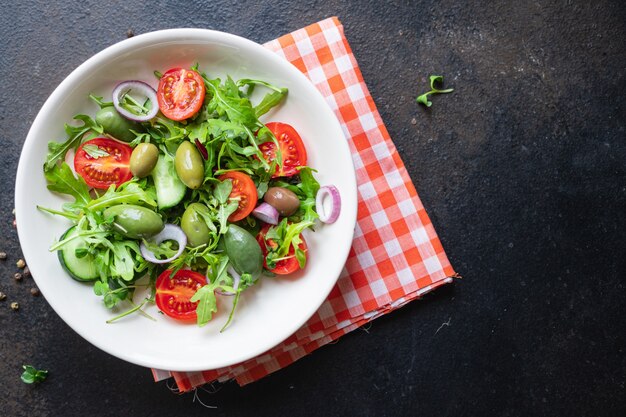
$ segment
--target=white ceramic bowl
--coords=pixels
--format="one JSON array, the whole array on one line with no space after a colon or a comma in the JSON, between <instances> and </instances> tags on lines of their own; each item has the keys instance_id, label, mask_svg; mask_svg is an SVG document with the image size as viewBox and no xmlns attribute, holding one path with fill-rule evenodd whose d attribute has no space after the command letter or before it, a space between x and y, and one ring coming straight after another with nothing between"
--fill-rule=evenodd
<instances>
[{"instance_id":1,"label":"white ceramic bowl","mask_svg":"<svg viewBox=\"0 0 626 417\"><path fill-rule=\"evenodd\" d=\"M254 42L227 33L198 29L174 29L144 34L115 44L92 57L71 73L48 98L34 121L24 145L19 164L16 183L16 216L18 232L24 255L38 286L52 307L67 324L88 341L108 353L135 364L162 369L185 371L213 369L234 364L261 354L284 340L305 323L320 306L336 282L348 255L356 219L356 182L350 151L337 119L321 95L303 74L283 59ZM290 123L299 131L308 150L309 164L318 170L317 177L321 184L334 184L339 189L343 202L341 215L335 224L318 226L316 233L308 233L309 261L304 271L288 278L266 278L242 296L233 321L224 333L219 332L230 310L228 297L221 297L220 311L214 320L204 328L181 324L157 313L156 305L146 309L157 321L134 314L110 325L105 322L114 315L103 306L101 299L93 294L92 287L72 280L61 267L56 254L47 250L70 225L67 220L38 211L36 205L58 209L66 199L47 190L42 168L47 152L47 140L65 141L63 125L78 113L95 114L97 108L88 98L89 92L107 97L118 82L130 79L144 80L156 87L153 70L163 71L176 66L189 67L197 62L210 77L257 78L290 88L285 104L264 117L265 121L275 120Z\"/></svg>"}]
</instances>

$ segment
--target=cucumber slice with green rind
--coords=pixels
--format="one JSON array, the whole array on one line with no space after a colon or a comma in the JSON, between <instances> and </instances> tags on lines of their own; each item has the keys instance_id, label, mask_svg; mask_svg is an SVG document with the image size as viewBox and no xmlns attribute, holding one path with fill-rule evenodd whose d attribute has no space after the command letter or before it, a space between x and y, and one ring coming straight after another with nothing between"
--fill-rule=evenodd
<instances>
[{"instance_id":1,"label":"cucumber slice with green rind","mask_svg":"<svg viewBox=\"0 0 626 417\"><path fill-rule=\"evenodd\" d=\"M96 281L100 276L95 264L95 261L92 255L88 254L80 258L76 256L76 249L87 249L87 244L82 237L77 237L63 246L58 252L58 257L62 266L73 279L82 282ZM74 225L62 235L61 240L77 235L78 231Z\"/></svg>"},{"instance_id":2,"label":"cucumber slice with green rind","mask_svg":"<svg viewBox=\"0 0 626 417\"><path fill-rule=\"evenodd\" d=\"M157 197L157 202L159 209L165 209L173 207L181 202L185 195L187 188L183 182L179 178L176 172L173 159L162 154L160 154L157 163L151 174L155 185Z\"/></svg>"}]
</instances>

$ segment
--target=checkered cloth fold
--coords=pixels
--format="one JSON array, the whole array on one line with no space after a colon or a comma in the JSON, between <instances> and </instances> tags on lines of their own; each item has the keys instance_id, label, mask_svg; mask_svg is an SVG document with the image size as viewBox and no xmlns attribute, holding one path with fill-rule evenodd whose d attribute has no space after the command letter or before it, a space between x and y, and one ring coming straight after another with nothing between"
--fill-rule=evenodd
<instances>
[{"instance_id":1,"label":"checkered cloth fold","mask_svg":"<svg viewBox=\"0 0 626 417\"><path fill-rule=\"evenodd\" d=\"M364 82L357 63L343 32L343 27L337 18L333 17L281 37L264 45L290 62L306 75L322 94L339 120L350 147L356 172L358 188L358 214L353 243L348 259L335 287L316 313L297 332L275 347L257 357L229 367L199 372L183 372L152 370L156 382L173 376L180 391L184 392L209 382L235 380L241 385L248 384L289 365L305 355L378 317L396 309L441 285L451 282L455 274L401 159L395 148Z\"/></svg>"}]
</instances>

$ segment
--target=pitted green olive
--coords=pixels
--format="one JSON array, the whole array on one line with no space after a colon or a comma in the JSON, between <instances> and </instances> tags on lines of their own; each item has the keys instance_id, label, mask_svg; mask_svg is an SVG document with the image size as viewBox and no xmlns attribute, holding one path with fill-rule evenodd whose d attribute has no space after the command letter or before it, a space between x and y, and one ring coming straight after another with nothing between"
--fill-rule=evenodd
<instances>
[{"instance_id":1,"label":"pitted green olive","mask_svg":"<svg viewBox=\"0 0 626 417\"><path fill-rule=\"evenodd\" d=\"M195 146L190 141L184 141L179 146L176 152L175 159L175 167L179 178L188 188L195 189L199 188L202 184L204 179L204 163L201 155Z\"/></svg>"},{"instance_id":2,"label":"pitted green olive","mask_svg":"<svg viewBox=\"0 0 626 417\"><path fill-rule=\"evenodd\" d=\"M244 229L234 224L230 224L226 233L223 239L223 246L235 270L241 274L245 273L249 273L255 281L260 275L263 268L263 254L259 245L254 236Z\"/></svg>"},{"instance_id":3,"label":"pitted green olive","mask_svg":"<svg viewBox=\"0 0 626 417\"><path fill-rule=\"evenodd\" d=\"M104 132L119 140L126 142L130 142L135 139L136 135L131 132L131 129L138 132L144 131L142 125L124 118L113 106L109 106L100 109L96 114L95 121L103 127Z\"/></svg>"},{"instance_id":4,"label":"pitted green olive","mask_svg":"<svg viewBox=\"0 0 626 417\"><path fill-rule=\"evenodd\" d=\"M159 154L158 149L154 144L148 143L141 143L135 147L131 155L130 162L130 169L134 176L141 178L148 176L154 168L157 162Z\"/></svg>"},{"instance_id":5,"label":"pitted green olive","mask_svg":"<svg viewBox=\"0 0 626 417\"><path fill-rule=\"evenodd\" d=\"M188 239L188 245L192 247L196 247L204 244L208 244L210 239L210 231L205 221L202 217L200 213L204 213L208 214L208 208L204 205L200 203L193 203L188 206L183 215L181 221L181 227Z\"/></svg>"},{"instance_id":6,"label":"pitted green olive","mask_svg":"<svg viewBox=\"0 0 626 417\"><path fill-rule=\"evenodd\" d=\"M111 225L113 229L123 236L133 239L142 239L152 237L161 231L164 227L163 221L157 213L147 208L135 205L123 204L107 208L103 214L105 219L113 218Z\"/></svg>"}]
</instances>

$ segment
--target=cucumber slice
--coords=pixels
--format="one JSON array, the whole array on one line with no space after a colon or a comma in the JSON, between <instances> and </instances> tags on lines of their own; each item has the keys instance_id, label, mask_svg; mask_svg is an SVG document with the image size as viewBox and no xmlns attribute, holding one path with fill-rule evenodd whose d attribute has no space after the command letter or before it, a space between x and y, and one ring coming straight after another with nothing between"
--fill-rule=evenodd
<instances>
[{"instance_id":1,"label":"cucumber slice","mask_svg":"<svg viewBox=\"0 0 626 417\"><path fill-rule=\"evenodd\" d=\"M83 282L94 281L100 278L93 256L88 254L80 258L76 256L76 249L86 249L87 245L82 237L76 237L61 248L58 252L58 257L62 266L74 280ZM76 227L72 226L62 235L61 240L77 235Z\"/></svg>"},{"instance_id":2,"label":"cucumber slice","mask_svg":"<svg viewBox=\"0 0 626 417\"><path fill-rule=\"evenodd\" d=\"M175 170L174 161L172 158L163 155L159 155L157 163L151 174L156 187L157 201L159 209L163 209L170 208L178 204L184 197L187 188L179 178Z\"/></svg>"}]
</instances>

